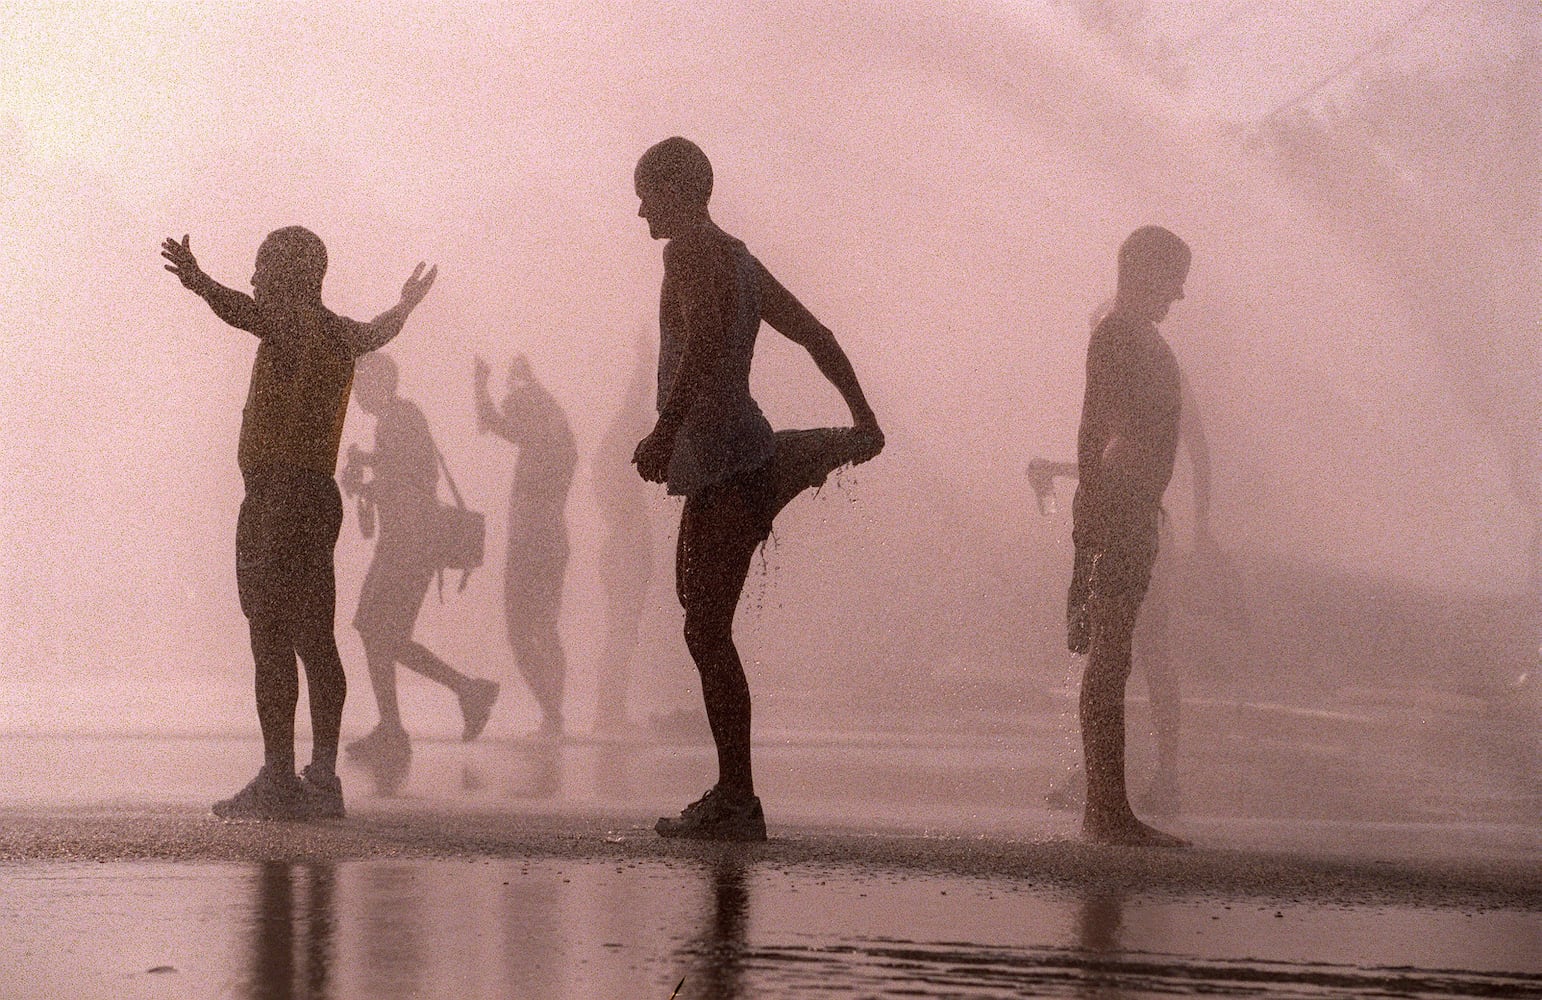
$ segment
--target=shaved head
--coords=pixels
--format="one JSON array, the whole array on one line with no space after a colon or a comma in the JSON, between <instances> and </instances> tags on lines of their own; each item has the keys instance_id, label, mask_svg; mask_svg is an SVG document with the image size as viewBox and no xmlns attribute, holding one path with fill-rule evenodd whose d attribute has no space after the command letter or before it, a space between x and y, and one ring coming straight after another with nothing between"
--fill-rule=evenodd
<instances>
[{"instance_id":1,"label":"shaved head","mask_svg":"<svg viewBox=\"0 0 1542 1000\"><path fill-rule=\"evenodd\" d=\"M709 199L713 189L713 174L711 164L703 151L694 143L684 138L676 136L664 140L649 148L638 161L633 180L638 184L662 185L671 189L686 200L705 205Z\"/></svg>"}]
</instances>

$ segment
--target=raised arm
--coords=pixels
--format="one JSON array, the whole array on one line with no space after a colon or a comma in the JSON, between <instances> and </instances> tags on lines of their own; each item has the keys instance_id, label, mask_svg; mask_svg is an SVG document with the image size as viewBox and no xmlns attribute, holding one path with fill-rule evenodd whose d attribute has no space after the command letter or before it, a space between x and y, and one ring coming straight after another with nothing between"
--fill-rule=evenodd
<instances>
[{"instance_id":1,"label":"raised arm","mask_svg":"<svg viewBox=\"0 0 1542 1000\"><path fill-rule=\"evenodd\" d=\"M820 371L840 393L851 414L856 430L872 437L871 452L859 462L876 454L883 448L884 438L875 416L864 395L852 365L831 331L825 326L762 266L761 271L761 317L780 333L806 349Z\"/></svg>"},{"instance_id":2,"label":"raised arm","mask_svg":"<svg viewBox=\"0 0 1542 1000\"><path fill-rule=\"evenodd\" d=\"M491 370L490 365L479 356L474 359L474 391L477 413L478 433L492 432L512 443L518 444L516 425L506 414L497 408L491 398L488 386Z\"/></svg>"},{"instance_id":3,"label":"raised arm","mask_svg":"<svg viewBox=\"0 0 1542 1000\"><path fill-rule=\"evenodd\" d=\"M250 296L226 287L213 280L200 267L190 249L190 237L185 234L181 242L169 237L162 244L161 254L168 262L164 268L175 275L186 288L203 298L217 316L229 325L250 332L255 332L257 325L257 310L255 302Z\"/></svg>"},{"instance_id":4,"label":"raised arm","mask_svg":"<svg viewBox=\"0 0 1542 1000\"><path fill-rule=\"evenodd\" d=\"M413 273L404 284L399 302L367 323L357 323L352 333L354 342L351 346L356 356L382 348L399 334L407 318L427 294L437 277L437 265L426 268L425 262L419 262Z\"/></svg>"}]
</instances>

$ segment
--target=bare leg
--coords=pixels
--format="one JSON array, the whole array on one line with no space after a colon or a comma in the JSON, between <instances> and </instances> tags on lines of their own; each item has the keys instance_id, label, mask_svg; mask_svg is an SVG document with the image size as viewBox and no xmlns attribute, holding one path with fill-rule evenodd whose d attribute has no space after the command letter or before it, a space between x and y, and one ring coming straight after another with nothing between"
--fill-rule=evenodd
<instances>
[{"instance_id":1,"label":"bare leg","mask_svg":"<svg viewBox=\"0 0 1542 1000\"><path fill-rule=\"evenodd\" d=\"M415 641L408 641L397 654L397 662L418 674L449 689L456 694L462 694L471 682L471 678L455 670L425 647Z\"/></svg>"},{"instance_id":2,"label":"bare leg","mask_svg":"<svg viewBox=\"0 0 1542 1000\"><path fill-rule=\"evenodd\" d=\"M296 643L298 653L305 666L313 729L312 765L327 773L335 771L339 743L341 719L346 693L346 678L329 621L325 628L308 629Z\"/></svg>"},{"instance_id":3,"label":"bare leg","mask_svg":"<svg viewBox=\"0 0 1542 1000\"><path fill-rule=\"evenodd\" d=\"M540 609L522 613L517 610L511 614L509 637L519 670L543 712L542 732L561 733L563 725L562 707L565 684L565 656L558 631L555 613Z\"/></svg>"},{"instance_id":4,"label":"bare leg","mask_svg":"<svg viewBox=\"0 0 1542 1000\"><path fill-rule=\"evenodd\" d=\"M1125 781L1125 688L1131 667L1131 637L1137 605L1132 602L1107 601L1093 616L1090 651L1081 689L1080 708L1087 786L1082 835L1097 842L1142 846L1179 846L1184 842L1147 826L1135 817L1128 800Z\"/></svg>"},{"instance_id":5,"label":"bare leg","mask_svg":"<svg viewBox=\"0 0 1542 1000\"><path fill-rule=\"evenodd\" d=\"M402 640L361 633L367 663L380 717L379 724L366 736L349 744L346 749L349 759L370 771L378 790L383 794L392 794L406 778L410 764L411 750L410 739L402 724L398 703L396 662L402 647Z\"/></svg>"},{"instance_id":6,"label":"bare leg","mask_svg":"<svg viewBox=\"0 0 1542 1000\"><path fill-rule=\"evenodd\" d=\"M295 771L294 736L294 722L298 699L298 670L295 651L286 630L279 624L253 618L249 622L250 641L255 665L255 691L258 714L264 745L264 764L271 772L278 775L293 775Z\"/></svg>"},{"instance_id":7,"label":"bare leg","mask_svg":"<svg viewBox=\"0 0 1542 1000\"><path fill-rule=\"evenodd\" d=\"M708 499L688 501L681 521L677 557L677 590L685 615L685 640L701 677L705 708L717 748L719 764L719 788L748 796L754 795L751 759L751 701L747 681L732 635L733 619L755 549L765 537L758 513L750 509L738 491L729 488L714 491Z\"/></svg>"},{"instance_id":8,"label":"bare leg","mask_svg":"<svg viewBox=\"0 0 1542 1000\"><path fill-rule=\"evenodd\" d=\"M1141 609L1135 642L1139 655L1139 666L1145 676L1155 732L1157 755L1156 767L1149 786L1140 801L1144 810L1155 815L1170 815L1178 810L1180 797L1178 782L1178 751L1181 715L1181 700L1178 677L1170 652L1168 633L1170 602L1167 581L1160 575L1166 567L1159 563L1152 587Z\"/></svg>"},{"instance_id":9,"label":"bare leg","mask_svg":"<svg viewBox=\"0 0 1542 1000\"><path fill-rule=\"evenodd\" d=\"M396 663L400 648L399 641L361 635L372 686L376 699L381 727L393 730L402 730L397 691Z\"/></svg>"}]
</instances>

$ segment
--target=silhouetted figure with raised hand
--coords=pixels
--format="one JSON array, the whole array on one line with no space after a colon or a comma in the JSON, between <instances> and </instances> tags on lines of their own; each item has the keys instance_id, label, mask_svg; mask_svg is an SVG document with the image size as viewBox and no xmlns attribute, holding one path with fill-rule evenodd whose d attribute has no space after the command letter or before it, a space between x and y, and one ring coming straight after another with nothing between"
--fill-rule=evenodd
<instances>
[{"instance_id":1,"label":"silhouetted figure with raised hand","mask_svg":"<svg viewBox=\"0 0 1542 1000\"><path fill-rule=\"evenodd\" d=\"M493 404L488 386L491 368L482 358L475 358L474 383L479 433L492 432L519 448L510 500L505 592L507 633L516 664L541 709L540 735L560 738L564 728L563 704L566 662L558 625L569 553L566 507L577 460L576 441L565 414L555 398L535 379L527 359L521 354L511 363L507 391L501 407Z\"/></svg>"},{"instance_id":2,"label":"silhouetted figure with raised hand","mask_svg":"<svg viewBox=\"0 0 1542 1000\"><path fill-rule=\"evenodd\" d=\"M633 181L651 237L666 240L660 310L658 421L651 433L638 444L633 457L641 476L685 497L677 549L677 591L685 616L685 640L701 677L705 706L718 754L719 778L714 787L675 818L661 818L655 829L663 836L726 840L765 840L763 809L755 794L751 766L751 703L747 680L732 637L733 620L754 551L769 536L776 513L803 489L822 484L834 468L871 459L883 448L884 438L850 363L833 335L752 256L744 244L717 227L707 211L713 180L711 165L697 145L676 136L652 146L639 160ZM762 320L809 351L820 372L838 389L850 411L855 427L775 433L748 391L754 345Z\"/></svg>"},{"instance_id":3,"label":"silhouetted figure with raised hand","mask_svg":"<svg viewBox=\"0 0 1542 1000\"><path fill-rule=\"evenodd\" d=\"M432 578L441 568L435 551L434 518L438 505L439 453L420 407L398 394L399 371L392 357L378 351L359 358L352 393L363 411L376 419L373 450L366 453L353 444L340 479L345 492L359 498L361 525L378 525L377 544L362 587L353 624L361 637L379 713L379 724L369 735L346 746L347 757L372 769L383 791L393 791L405 777L411 754L409 737L400 718L396 680L398 663L457 694L463 720L463 740L473 741L484 729L499 688L495 682L462 675L413 638L414 627Z\"/></svg>"},{"instance_id":4,"label":"silhouetted figure with raised hand","mask_svg":"<svg viewBox=\"0 0 1542 1000\"><path fill-rule=\"evenodd\" d=\"M399 303L367 324L338 316L322 305L321 289L328 259L323 242L309 230L296 226L272 231L258 250L250 296L216 283L199 268L188 239L163 241L166 269L206 301L220 320L259 337L240 434L237 460L246 486L236 531L236 568L240 605L248 620L255 667L255 694L264 744L264 764L254 779L236 795L213 805L222 818L286 819L343 817L345 803L335 769L346 683L334 636L335 588L333 552L342 521L341 497L333 479L355 359L390 342L433 284L438 270L420 263L403 286ZM295 773L294 718L298 700L297 654L305 666L313 728L313 759L298 779Z\"/></svg>"},{"instance_id":5,"label":"silhouetted figure with raised hand","mask_svg":"<svg viewBox=\"0 0 1542 1000\"><path fill-rule=\"evenodd\" d=\"M1087 785L1082 835L1097 842L1179 847L1183 841L1143 824L1132 811L1125 786L1125 688L1131 669L1131 637L1156 557L1162 496L1172 475L1179 436L1181 393L1178 361L1156 327L1182 295L1192 255L1186 243L1166 229L1149 225L1133 232L1118 253L1118 288L1114 308L1094 329L1088 346L1086 388L1078 439L1078 485L1073 502L1074 565L1067 610L1068 646L1076 653L1088 652L1079 701Z\"/></svg>"}]
</instances>

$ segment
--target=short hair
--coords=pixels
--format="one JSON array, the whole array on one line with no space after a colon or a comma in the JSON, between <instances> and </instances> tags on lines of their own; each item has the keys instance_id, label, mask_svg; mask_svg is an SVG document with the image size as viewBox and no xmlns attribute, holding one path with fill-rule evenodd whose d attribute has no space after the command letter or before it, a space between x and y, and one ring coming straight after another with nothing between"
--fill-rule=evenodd
<instances>
[{"instance_id":1,"label":"short hair","mask_svg":"<svg viewBox=\"0 0 1542 1000\"><path fill-rule=\"evenodd\" d=\"M281 255L283 270L301 288L319 293L328 263L326 248L322 240L313 232L301 226L288 226L273 231L265 239L259 253L269 248Z\"/></svg>"},{"instance_id":2,"label":"short hair","mask_svg":"<svg viewBox=\"0 0 1542 1000\"><path fill-rule=\"evenodd\" d=\"M397 388L399 379L398 366L390 355L378 350L360 355L355 364L355 379L360 381L379 383L389 394L394 394Z\"/></svg>"},{"instance_id":3,"label":"short hair","mask_svg":"<svg viewBox=\"0 0 1542 1000\"><path fill-rule=\"evenodd\" d=\"M1148 225L1137 229L1122 243L1118 255L1118 287L1122 289L1138 285L1148 285L1154 281L1183 272L1190 264L1192 253L1187 243L1163 226Z\"/></svg>"},{"instance_id":4,"label":"short hair","mask_svg":"<svg viewBox=\"0 0 1542 1000\"><path fill-rule=\"evenodd\" d=\"M651 146L639 160L634 173L634 180L639 183L645 179L667 185L686 198L705 204L709 200L713 187L713 172L710 162L703 151L694 142L675 135Z\"/></svg>"}]
</instances>

